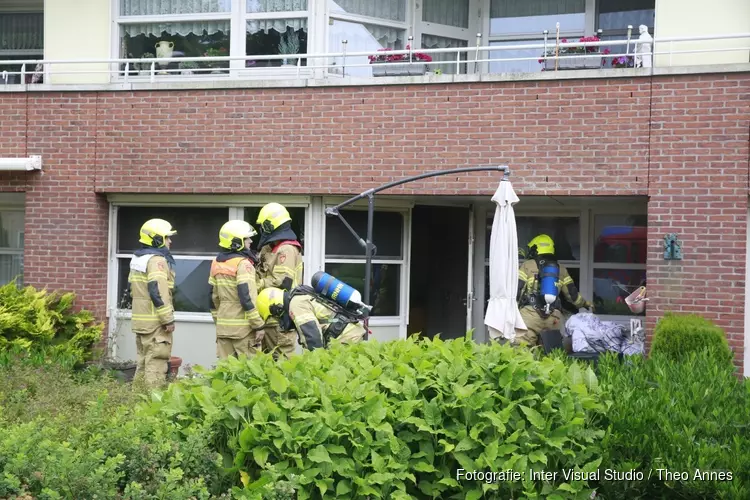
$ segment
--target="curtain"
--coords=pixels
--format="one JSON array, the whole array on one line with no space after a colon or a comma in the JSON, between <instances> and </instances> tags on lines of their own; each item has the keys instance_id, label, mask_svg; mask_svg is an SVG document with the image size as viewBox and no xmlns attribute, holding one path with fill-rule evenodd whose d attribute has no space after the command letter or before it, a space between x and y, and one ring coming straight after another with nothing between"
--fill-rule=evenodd
<instances>
[{"instance_id":1,"label":"curtain","mask_svg":"<svg viewBox=\"0 0 750 500\"><path fill-rule=\"evenodd\" d=\"M280 12L303 11L308 10L308 0L247 0L246 5L247 13L274 12Z\"/></svg>"},{"instance_id":2,"label":"curtain","mask_svg":"<svg viewBox=\"0 0 750 500\"><path fill-rule=\"evenodd\" d=\"M23 284L23 254L17 254L13 255L7 254L0 254L0 286L7 284L14 278L18 277L17 282L19 284Z\"/></svg>"},{"instance_id":3,"label":"curtain","mask_svg":"<svg viewBox=\"0 0 750 500\"><path fill-rule=\"evenodd\" d=\"M204 13L230 13L232 0L120 0L120 16L159 15L193 14Z\"/></svg>"},{"instance_id":4,"label":"curtain","mask_svg":"<svg viewBox=\"0 0 750 500\"><path fill-rule=\"evenodd\" d=\"M569 14L585 12L585 0L558 0L554 1L548 0L491 0L490 15L491 18L504 18Z\"/></svg>"},{"instance_id":5,"label":"curtain","mask_svg":"<svg viewBox=\"0 0 750 500\"><path fill-rule=\"evenodd\" d=\"M160 37L162 32L166 32L172 35L180 35L185 36L189 34L202 35L205 30L210 36L219 32L228 33L230 29L230 20L205 21L164 22L160 23L146 23L122 24L125 33L130 36L133 37L143 34L150 36Z\"/></svg>"},{"instance_id":6,"label":"curtain","mask_svg":"<svg viewBox=\"0 0 750 500\"><path fill-rule=\"evenodd\" d=\"M296 19L275 19L249 20L247 23L247 33L253 34L262 31L267 32L273 29L280 33L284 33L287 29L287 27L291 27L296 31L303 29L307 32L308 22L308 18L298 18Z\"/></svg>"},{"instance_id":7,"label":"curtain","mask_svg":"<svg viewBox=\"0 0 750 500\"><path fill-rule=\"evenodd\" d=\"M33 13L31 14L0 14L0 50L43 50L44 20L43 13Z\"/></svg>"},{"instance_id":8,"label":"curtain","mask_svg":"<svg viewBox=\"0 0 750 500\"><path fill-rule=\"evenodd\" d=\"M406 0L328 0L328 5L331 12L346 13L403 22L405 21L406 13Z\"/></svg>"},{"instance_id":9,"label":"curtain","mask_svg":"<svg viewBox=\"0 0 750 500\"><path fill-rule=\"evenodd\" d=\"M432 35L422 34L422 48L429 49L467 47L467 41ZM428 72L433 72L440 68L444 74L456 74L456 63L457 53L437 53L435 54L430 54L434 62L437 61L446 61L446 64L428 64ZM466 63L461 63L461 72L466 74ZM466 62L467 56L467 52L461 53L461 60Z\"/></svg>"},{"instance_id":10,"label":"curtain","mask_svg":"<svg viewBox=\"0 0 750 500\"><path fill-rule=\"evenodd\" d=\"M422 0L422 21L432 23L463 28L468 28L469 24L469 0Z\"/></svg>"},{"instance_id":11,"label":"curtain","mask_svg":"<svg viewBox=\"0 0 750 500\"><path fill-rule=\"evenodd\" d=\"M335 19L329 26L328 35L328 52L342 52L342 40L347 40L347 52L359 52L370 51L374 52L381 48L390 48L394 50L401 50L405 48L406 30L352 22ZM355 76L367 77L372 76L372 71L369 65L369 59L365 56L348 56L345 64L360 64L364 66L354 67L350 66L346 68L346 75ZM343 58L333 58L333 63L341 67L344 63Z\"/></svg>"}]
</instances>

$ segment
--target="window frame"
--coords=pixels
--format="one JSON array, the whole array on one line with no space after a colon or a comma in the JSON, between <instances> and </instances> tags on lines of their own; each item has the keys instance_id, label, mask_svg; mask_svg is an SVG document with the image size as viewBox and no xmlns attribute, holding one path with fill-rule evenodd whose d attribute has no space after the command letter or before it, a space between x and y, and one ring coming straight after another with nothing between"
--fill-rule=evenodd
<instances>
[{"instance_id":1,"label":"window frame","mask_svg":"<svg viewBox=\"0 0 750 500\"><path fill-rule=\"evenodd\" d=\"M410 254L411 214L411 206L404 207L384 205L380 206L376 202L375 209L375 215L379 212L393 212L400 213L403 218L401 241L402 259L380 259L375 256L371 259L372 264L391 264L400 266L398 298L399 314L395 316L371 316L369 324L373 326L399 326L399 338L404 338L409 314L410 275L409 270ZM333 207L337 204L329 200L324 200L324 212L321 237L321 270L325 270L326 263L343 263L366 264L366 257L331 258L326 257L326 226L331 216L325 215L325 209ZM367 211L367 205L355 203L342 209L342 211L348 210Z\"/></svg>"},{"instance_id":2,"label":"window frame","mask_svg":"<svg viewBox=\"0 0 750 500\"><path fill-rule=\"evenodd\" d=\"M14 236L21 242L20 244L21 248L4 247L0 247L0 255L20 256L21 261L20 265L21 271L20 278L21 276L21 285L24 285L24 261L25 227L24 230L16 233ZM22 214L24 219L24 225L25 223L25 208L24 206L0 204L0 214L13 212ZM5 284L0 284L1 286Z\"/></svg>"}]
</instances>

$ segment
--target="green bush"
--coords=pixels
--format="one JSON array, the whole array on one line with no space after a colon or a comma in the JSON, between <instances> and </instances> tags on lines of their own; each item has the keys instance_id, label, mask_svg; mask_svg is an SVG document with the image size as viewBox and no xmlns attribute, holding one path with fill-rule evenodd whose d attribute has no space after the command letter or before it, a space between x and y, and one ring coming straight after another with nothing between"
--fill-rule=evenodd
<instances>
[{"instance_id":1,"label":"green bush","mask_svg":"<svg viewBox=\"0 0 750 500\"><path fill-rule=\"evenodd\" d=\"M708 348L714 355L716 360L726 366L732 366L733 354L728 344L723 330L706 319L695 314L681 315L668 313L658 321L654 331L651 353L661 353L671 359L678 360L684 360L688 355Z\"/></svg>"},{"instance_id":2,"label":"green bush","mask_svg":"<svg viewBox=\"0 0 750 500\"><path fill-rule=\"evenodd\" d=\"M313 351L277 364L268 355L225 359L213 370L171 386L143 410L152 415L163 415L187 430L205 423L213 428L214 442L236 480L235 496L242 498L269 498L263 489L276 482L275 498L284 498L281 489L294 486L298 498L480 498L485 491L492 497L588 498L591 492L584 481L568 480L559 473L554 481L530 480L528 469L594 471L601 461L598 444L603 434L596 426L607 405L601 398L593 371L547 358L538 360L529 352L494 343L482 346L464 338L450 341L409 339L384 343L370 342ZM500 478L494 483L456 478L458 471L523 471L523 479Z\"/></svg>"},{"instance_id":3,"label":"green bush","mask_svg":"<svg viewBox=\"0 0 750 500\"><path fill-rule=\"evenodd\" d=\"M605 499L668 498L712 498L745 499L750 497L750 382L740 381L727 367L719 365L709 348L702 351L681 353L681 360L671 359L672 353L655 352L650 359L634 357L622 364L611 354L602 357L598 368L601 385L613 402L607 414L607 434L603 441L604 455L602 470L641 471L646 477L642 480L631 481L617 480L605 481L603 476L598 491ZM718 481L696 476L696 471L704 473L724 471L732 474L732 480ZM688 480L671 480L663 472L660 478L658 469L688 473Z\"/></svg>"},{"instance_id":4,"label":"green bush","mask_svg":"<svg viewBox=\"0 0 750 500\"><path fill-rule=\"evenodd\" d=\"M102 338L103 324L94 324L94 317L90 311L71 312L76 295L72 293L47 293L46 289L37 290L30 286L18 288L15 281L0 287L0 353L20 349L28 351L40 351L53 356L66 356L79 365L92 357L92 347Z\"/></svg>"},{"instance_id":5,"label":"green bush","mask_svg":"<svg viewBox=\"0 0 750 500\"><path fill-rule=\"evenodd\" d=\"M220 493L229 491L229 483L224 483L218 455L211 447L212 439L207 429L198 426L183 431L163 419L136 413L137 402L145 400L140 392L94 370L74 372L64 367L52 365L36 366L33 358L13 360L0 369L0 498L29 495L41 499L115 498L150 499L223 498Z\"/></svg>"}]
</instances>

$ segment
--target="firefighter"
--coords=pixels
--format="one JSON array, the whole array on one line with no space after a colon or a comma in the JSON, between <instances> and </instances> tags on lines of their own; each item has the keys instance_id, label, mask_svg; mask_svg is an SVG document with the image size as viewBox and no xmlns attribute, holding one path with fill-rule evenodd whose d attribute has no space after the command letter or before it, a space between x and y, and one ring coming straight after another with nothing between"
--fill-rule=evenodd
<instances>
[{"instance_id":1,"label":"firefighter","mask_svg":"<svg viewBox=\"0 0 750 500\"><path fill-rule=\"evenodd\" d=\"M144 380L150 386L160 386L165 383L173 344L174 320L173 293L175 278L175 262L170 252L171 238L176 232L168 221L161 219L149 219L140 229L140 241L142 248L136 251L130 263L129 281L132 298L132 330L136 335L137 366L135 377L139 380Z\"/></svg>"},{"instance_id":2,"label":"firefighter","mask_svg":"<svg viewBox=\"0 0 750 500\"><path fill-rule=\"evenodd\" d=\"M250 248L252 239L257 233L250 224L242 220L230 220L222 226L219 232L219 246L222 250L212 262L208 281L211 291L211 301L210 310L216 326L217 357L221 359L242 354L252 356L260 346L264 335L264 323L256 309L257 295L256 270L257 257Z\"/></svg>"},{"instance_id":3,"label":"firefighter","mask_svg":"<svg viewBox=\"0 0 750 500\"><path fill-rule=\"evenodd\" d=\"M541 233L528 243L527 258L519 268L518 289L518 305L527 330L516 329L514 344L525 342L530 346L538 345L540 333L546 330L560 330L562 319L562 305L558 293L563 292L564 297L578 309L583 308L593 310L593 305L580 295L566 268L556 261L554 243L551 237Z\"/></svg>"},{"instance_id":4,"label":"firefighter","mask_svg":"<svg viewBox=\"0 0 750 500\"><path fill-rule=\"evenodd\" d=\"M301 345L308 350L328 347L331 340L336 339L342 343L348 344L363 341L366 330L360 321L365 317L365 312L348 310L315 292L311 286L301 285L290 292L274 287L266 288L259 293L258 302L258 309L262 318L276 318L282 329L296 329Z\"/></svg>"},{"instance_id":5,"label":"firefighter","mask_svg":"<svg viewBox=\"0 0 750 500\"><path fill-rule=\"evenodd\" d=\"M303 263L302 246L298 241L297 236L291 228L291 218L286 208L277 203L270 203L261 208L256 222L260 228L260 238L259 242L260 254L258 287L261 291L267 288L278 288L289 291L302 284L303 274ZM265 352L272 352L275 358L280 354L289 357L294 354L296 334L293 328L286 330L280 328L277 317L270 316L266 322L263 348Z\"/></svg>"}]
</instances>

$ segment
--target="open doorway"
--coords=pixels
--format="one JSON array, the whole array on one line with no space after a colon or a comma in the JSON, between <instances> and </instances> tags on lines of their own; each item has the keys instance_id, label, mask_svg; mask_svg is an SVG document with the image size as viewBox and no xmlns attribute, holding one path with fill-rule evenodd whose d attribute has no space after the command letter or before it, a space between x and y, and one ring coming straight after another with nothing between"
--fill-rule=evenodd
<instances>
[{"instance_id":1,"label":"open doorway","mask_svg":"<svg viewBox=\"0 0 750 500\"><path fill-rule=\"evenodd\" d=\"M418 206L412 209L412 233L408 335L420 334L425 337L433 337L439 333L442 339L457 338L465 335L467 323L467 288L470 210L466 207Z\"/></svg>"}]
</instances>

